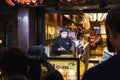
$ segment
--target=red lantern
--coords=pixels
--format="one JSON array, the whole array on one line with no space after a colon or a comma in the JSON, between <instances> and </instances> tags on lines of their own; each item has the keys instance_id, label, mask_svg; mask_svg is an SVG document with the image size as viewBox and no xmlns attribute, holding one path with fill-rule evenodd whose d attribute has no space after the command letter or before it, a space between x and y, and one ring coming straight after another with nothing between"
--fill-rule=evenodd
<instances>
[{"instance_id":1,"label":"red lantern","mask_svg":"<svg viewBox=\"0 0 120 80\"><path fill-rule=\"evenodd\" d=\"M43 3L43 0L15 0L13 1L19 4L19 5L23 5L23 6L28 5L32 6L30 5L35 6L36 6L41 3ZM15 3L12 2L12 0L5 0L7 4L12 5L10 6L15 6Z\"/></svg>"},{"instance_id":2,"label":"red lantern","mask_svg":"<svg viewBox=\"0 0 120 80\"><path fill-rule=\"evenodd\" d=\"M22 4L25 4L25 0L20 0L21 5Z\"/></svg>"},{"instance_id":3,"label":"red lantern","mask_svg":"<svg viewBox=\"0 0 120 80\"><path fill-rule=\"evenodd\" d=\"M45 1L43 0L38 0L39 3L43 3Z\"/></svg>"},{"instance_id":4,"label":"red lantern","mask_svg":"<svg viewBox=\"0 0 120 80\"><path fill-rule=\"evenodd\" d=\"M12 5L10 6L15 6L15 4L10 0L5 0L7 4Z\"/></svg>"},{"instance_id":5,"label":"red lantern","mask_svg":"<svg viewBox=\"0 0 120 80\"><path fill-rule=\"evenodd\" d=\"M31 2L31 0L17 0L16 2L20 4L30 4Z\"/></svg>"}]
</instances>

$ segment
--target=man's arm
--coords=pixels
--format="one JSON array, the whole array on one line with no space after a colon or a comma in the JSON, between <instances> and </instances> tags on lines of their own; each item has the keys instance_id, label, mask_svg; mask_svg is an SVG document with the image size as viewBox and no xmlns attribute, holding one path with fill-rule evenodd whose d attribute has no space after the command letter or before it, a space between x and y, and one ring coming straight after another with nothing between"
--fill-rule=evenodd
<instances>
[{"instance_id":1,"label":"man's arm","mask_svg":"<svg viewBox=\"0 0 120 80\"><path fill-rule=\"evenodd\" d=\"M58 51L58 49L59 47L57 43L57 39L53 39L55 40L52 42L52 48L54 51Z\"/></svg>"}]
</instances>

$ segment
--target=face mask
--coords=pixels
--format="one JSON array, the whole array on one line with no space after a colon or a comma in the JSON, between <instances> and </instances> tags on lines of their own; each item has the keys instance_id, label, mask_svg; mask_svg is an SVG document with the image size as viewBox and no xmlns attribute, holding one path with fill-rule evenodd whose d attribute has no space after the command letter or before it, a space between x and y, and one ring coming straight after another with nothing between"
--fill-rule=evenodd
<instances>
[{"instance_id":1,"label":"face mask","mask_svg":"<svg viewBox=\"0 0 120 80\"><path fill-rule=\"evenodd\" d=\"M62 32L61 35L62 38L66 38L68 36L67 33L68 32Z\"/></svg>"}]
</instances>

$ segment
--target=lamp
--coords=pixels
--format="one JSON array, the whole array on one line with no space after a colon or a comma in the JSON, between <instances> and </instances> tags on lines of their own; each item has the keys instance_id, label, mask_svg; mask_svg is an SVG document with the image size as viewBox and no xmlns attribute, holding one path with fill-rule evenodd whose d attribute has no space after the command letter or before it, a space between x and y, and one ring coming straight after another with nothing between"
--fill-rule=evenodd
<instances>
[{"instance_id":1,"label":"lamp","mask_svg":"<svg viewBox=\"0 0 120 80\"><path fill-rule=\"evenodd\" d=\"M31 6L38 6L38 5L43 3L45 1L41 0L5 0L7 4L12 5L10 6L15 6L17 3L17 5L28 6L28 5Z\"/></svg>"},{"instance_id":2,"label":"lamp","mask_svg":"<svg viewBox=\"0 0 120 80\"><path fill-rule=\"evenodd\" d=\"M102 21L106 18L107 14L108 13L89 13L89 17L90 21L94 22L97 21Z\"/></svg>"}]
</instances>

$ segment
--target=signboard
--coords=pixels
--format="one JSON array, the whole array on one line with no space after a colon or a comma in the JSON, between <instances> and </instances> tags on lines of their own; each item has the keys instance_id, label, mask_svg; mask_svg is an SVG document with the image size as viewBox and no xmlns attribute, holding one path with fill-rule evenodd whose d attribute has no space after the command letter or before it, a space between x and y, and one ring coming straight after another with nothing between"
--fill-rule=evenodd
<instances>
[{"instance_id":1,"label":"signboard","mask_svg":"<svg viewBox=\"0 0 120 80\"><path fill-rule=\"evenodd\" d=\"M56 70L60 71L64 78L64 80L79 80L77 79L78 77L78 65L77 60L63 60L65 61L61 60L49 60L50 63L54 66Z\"/></svg>"}]
</instances>

